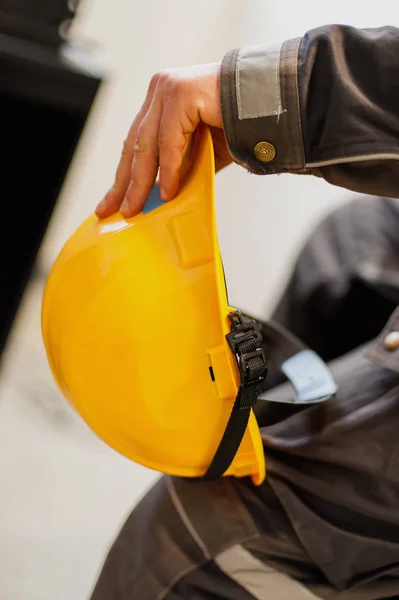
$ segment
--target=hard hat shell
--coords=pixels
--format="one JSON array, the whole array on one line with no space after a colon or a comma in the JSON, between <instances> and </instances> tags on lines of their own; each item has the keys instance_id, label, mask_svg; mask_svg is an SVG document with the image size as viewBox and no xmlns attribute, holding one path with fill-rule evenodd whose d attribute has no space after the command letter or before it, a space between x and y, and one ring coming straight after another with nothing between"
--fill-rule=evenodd
<instances>
[{"instance_id":1,"label":"hard hat shell","mask_svg":"<svg viewBox=\"0 0 399 600\"><path fill-rule=\"evenodd\" d=\"M64 396L94 432L115 450L136 462L161 472L186 477L199 477L207 470L223 434L237 394L239 379L236 361L225 338L230 329L228 315L234 309L229 307L216 231L214 199L214 156L210 131L202 125L192 139L193 159L176 198L166 204L160 200L155 187L143 211L133 218L125 219L119 213L103 220L91 215L65 244L49 275L43 300L42 319L43 338L52 372ZM225 475L252 476L254 483L261 484L265 475L264 453L257 421L252 411L248 426L238 451Z\"/></svg>"}]
</instances>

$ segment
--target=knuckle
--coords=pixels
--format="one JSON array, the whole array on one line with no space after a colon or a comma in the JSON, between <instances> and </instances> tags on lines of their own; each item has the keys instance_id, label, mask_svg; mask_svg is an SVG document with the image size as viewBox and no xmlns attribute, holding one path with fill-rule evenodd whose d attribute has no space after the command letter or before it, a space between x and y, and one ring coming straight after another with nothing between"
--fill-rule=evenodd
<instances>
[{"instance_id":1,"label":"knuckle","mask_svg":"<svg viewBox=\"0 0 399 600\"><path fill-rule=\"evenodd\" d=\"M148 147L139 131L134 142L133 148L135 154L139 154L140 155L145 153L148 151Z\"/></svg>"},{"instance_id":2,"label":"knuckle","mask_svg":"<svg viewBox=\"0 0 399 600\"><path fill-rule=\"evenodd\" d=\"M140 154L142 154L144 151L144 147L145 147L141 141L137 138L134 143L134 145L133 147L135 155Z\"/></svg>"},{"instance_id":3,"label":"knuckle","mask_svg":"<svg viewBox=\"0 0 399 600\"><path fill-rule=\"evenodd\" d=\"M158 81L162 81L163 82L167 81L170 76L173 72L173 70L171 69L162 69L155 75L158 77Z\"/></svg>"},{"instance_id":4,"label":"knuckle","mask_svg":"<svg viewBox=\"0 0 399 600\"><path fill-rule=\"evenodd\" d=\"M146 181L139 177L136 177L136 175L133 170L132 174L129 189L129 196L132 197L136 194L141 192L142 190L146 189Z\"/></svg>"},{"instance_id":5,"label":"knuckle","mask_svg":"<svg viewBox=\"0 0 399 600\"><path fill-rule=\"evenodd\" d=\"M154 91L156 87L163 88L168 87L171 77L173 77L172 71L169 69L165 69L158 72L153 76L151 82L152 88Z\"/></svg>"},{"instance_id":6,"label":"knuckle","mask_svg":"<svg viewBox=\"0 0 399 600\"><path fill-rule=\"evenodd\" d=\"M187 81L180 69L165 69L156 74L157 80L156 80L166 98L170 98L174 99L185 93L186 85Z\"/></svg>"},{"instance_id":7,"label":"knuckle","mask_svg":"<svg viewBox=\"0 0 399 600\"><path fill-rule=\"evenodd\" d=\"M122 153L121 151L122 157L126 157L131 153L132 147L131 141L128 138L124 140L122 147Z\"/></svg>"},{"instance_id":8,"label":"knuckle","mask_svg":"<svg viewBox=\"0 0 399 600\"><path fill-rule=\"evenodd\" d=\"M158 84L159 80L160 81L162 74L161 70L153 75L150 81L149 87L151 91L152 90L155 89Z\"/></svg>"},{"instance_id":9,"label":"knuckle","mask_svg":"<svg viewBox=\"0 0 399 600\"><path fill-rule=\"evenodd\" d=\"M136 190L139 186L140 185L140 181L138 182L134 174L134 170L132 170L132 173L129 186L128 191L126 195L132 195L132 190Z\"/></svg>"},{"instance_id":10,"label":"knuckle","mask_svg":"<svg viewBox=\"0 0 399 600\"><path fill-rule=\"evenodd\" d=\"M175 97L179 95L183 88L184 84L184 80L180 77L174 72L169 72L164 82L165 92L168 97Z\"/></svg>"},{"instance_id":11,"label":"knuckle","mask_svg":"<svg viewBox=\"0 0 399 600\"><path fill-rule=\"evenodd\" d=\"M158 137L158 147L163 150L168 149L166 148L170 147L170 140L165 134L161 133L160 133Z\"/></svg>"}]
</instances>

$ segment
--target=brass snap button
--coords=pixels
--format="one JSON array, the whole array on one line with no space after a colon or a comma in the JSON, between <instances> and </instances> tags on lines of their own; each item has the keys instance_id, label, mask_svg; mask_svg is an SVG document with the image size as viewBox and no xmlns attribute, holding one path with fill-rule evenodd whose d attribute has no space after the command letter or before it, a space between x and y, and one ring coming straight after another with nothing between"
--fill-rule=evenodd
<instances>
[{"instance_id":1,"label":"brass snap button","mask_svg":"<svg viewBox=\"0 0 399 600\"><path fill-rule=\"evenodd\" d=\"M385 336L384 341L384 345L385 349L389 351L393 351L399 349L399 331L393 331L391 332Z\"/></svg>"},{"instance_id":2,"label":"brass snap button","mask_svg":"<svg viewBox=\"0 0 399 600\"><path fill-rule=\"evenodd\" d=\"M254 148L254 154L257 160L264 163L271 162L275 158L276 154L276 150L274 146L270 143L265 141L261 141L256 144Z\"/></svg>"}]
</instances>

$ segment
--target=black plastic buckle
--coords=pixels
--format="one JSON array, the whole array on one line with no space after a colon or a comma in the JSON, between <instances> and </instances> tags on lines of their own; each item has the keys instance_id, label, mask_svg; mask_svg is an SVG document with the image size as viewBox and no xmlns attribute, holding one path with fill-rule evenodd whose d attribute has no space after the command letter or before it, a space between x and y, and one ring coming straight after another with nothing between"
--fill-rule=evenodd
<instances>
[{"instance_id":1,"label":"black plastic buckle","mask_svg":"<svg viewBox=\"0 0 399 600\"><path fill-rule=\"evenodd\" d=\"M247 388L254 386L266 379L268 370L268 366L264 350L261 346L262 341L261 326L255 320L243 317L239 311L235 311L229 314L232 329L230 333L225 336L236 359L239 370L241 386ZM256 346L255 350L247 353L241 354L238 346L247 341L251 340ZM251 374L249 361L254 358L261 358L262 362L262 367L257 370L257 374Z\"/></svg>"},{"instance_id":2,"label":"black plastic buckle","mask_svg":"<svg viewBox=\"0 0 399 600\"><path fill-rule=\"evenodd\" d=\"M264 350L261 348L257 348L256 350L248 353L243 354L239 359L238 364L240 374L240 378L242 387L248 388L256 385L260 383L266 379L268 371L268 366ZM249 361L254 358L261 358L263 364L262 367L262 373L255 376L250 374Z\"/></svg>"},{"instance_id":3,"label":"black plastic buckle","mask_svg":"<svg viewBox=\"0 0 399 600\"><path fill-rule=\"evenodd\" d=\"M260 344L262 340L262 337L260 331L260 326L255 320L244 320L242 315L237 310L229 314L229 319L233 330L225 336L233 353L237 356L237 346L250 339L254 339L254 341Z\"/></svg>"}]
</instances>

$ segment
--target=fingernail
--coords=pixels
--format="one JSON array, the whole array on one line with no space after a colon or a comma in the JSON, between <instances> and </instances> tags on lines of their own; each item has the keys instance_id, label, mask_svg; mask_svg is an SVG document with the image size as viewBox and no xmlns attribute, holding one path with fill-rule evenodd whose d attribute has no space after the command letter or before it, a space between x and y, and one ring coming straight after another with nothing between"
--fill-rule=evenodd
<instances>
[{"instance_id":1,"label":"fingernail","mask_svg":"<svg viewBox=\"0 0 399 600\"><path fill-rule=\"evenodd\" d=\"M160 188L160 196L163 201L166 201L167 199L167 195L166 191L162 188Z\"/></svg>"},{"instance_id":2,"label":"fingernail","mask_svg":"<svg viewBox=\"0 0 399 600\"><path fill-rule=\"evenodd\" d=\"M96 211L101 211L106 207L107 201L106 203L106 198L103 198L99 204L97 206Z\"/></svg>"},{"instance_id":3,"label":"fingernail","mask_svg":"<svg viewBox=\"0 0 399 600\"><path fill-rule=\"evenodd\" d=\"M120 210L121 214L125 217L128 217L130 212L129 209L129 205L126 199L125 199L122 204Z\"/></svg>"}]
</instances>

